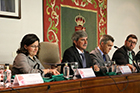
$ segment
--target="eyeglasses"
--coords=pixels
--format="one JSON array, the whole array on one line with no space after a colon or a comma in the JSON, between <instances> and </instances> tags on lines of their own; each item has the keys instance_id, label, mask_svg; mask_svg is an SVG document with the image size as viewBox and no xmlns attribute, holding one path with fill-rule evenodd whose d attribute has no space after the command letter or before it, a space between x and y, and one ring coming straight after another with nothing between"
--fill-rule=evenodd
<instances>
[{"instance_id":1,"label":"eyeglasses","mask_svg":"<svg viewBox=\"0 0 140 93\"><path fill-rule=\"evenodd\" d=\"M39 46L30 46L33 48L39 48Z\"/></svg>"},{"instance_id":2,"label":"eyeglasses","mask_svg":"<svg viewBox=\"0 0 140 93\"><path fill-rule=\"evenodd\" d=\"M128 40L128 42L133 44L136 45L138 43L131 41L133 40Z\"/></svg>"}]
</instances>

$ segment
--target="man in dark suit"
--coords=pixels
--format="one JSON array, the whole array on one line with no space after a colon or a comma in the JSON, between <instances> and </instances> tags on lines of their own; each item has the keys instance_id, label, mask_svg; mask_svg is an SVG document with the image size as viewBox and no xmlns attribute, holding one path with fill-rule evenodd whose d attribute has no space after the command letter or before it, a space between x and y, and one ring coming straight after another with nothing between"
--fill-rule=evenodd
<instances>
[{"instance_id":1,"label":"man in dark suit","mask_svg":"<svg viewBox=\"0 0 140 93\"><path fill-rule=\"evenodd\" d=\"M87 42L88 37L87 33L85 31L79 30L81 31L76 31L72 36L73 46L72 46L69 48L65 50L63 57L62 63L69 62L69 63L72 62L78 62L78 68L88 68L92 67L92 61L91 61L89 53L86 51L85 50L87 46L88 42L88 40ZM61 72L63 72L62 70L63 66L62 65ZM71 73L74 71L70 71Z\"/></svg>"},{"instance_id":2,"label":"man in dark suit","mask_svg":"<svg viewBox=\"0 0 140 93\"><path fill-rule=\"evenodd\" d=\"M94 71L99 72L105 72L103 71L106 70L101 67L105 66L105 61L108 62L110 61L110 58L108 54L111 49L113 45L114 40L112 36L108 35L103 35L100 39L100 41L99 46L90 52L90 56L92 60L94 67Z\"/></svg>"},{"instance_id":3,"label":"man in dark suit","mask_svg":"<svg viewBox=\"0 0 140 93\"><path fill-rule=\"evenodd\" d=\"M125 41L125 43L121 48L117 49L113 55L112 61L113 60L115 60L116 64L121 65L128 65L130 68L131 70L133 67L133 60L135 60L135 52L132 50L134 49L136 44L137 44L137 37L133 34L129 34L131 35L128 35Z\"/></svg>"},{"instance_id":4,"label":"man in dark suit","mask_svg":"<svg viewBox=\"0 0 140 93\"><path fill-rule=\"evenodd\" d=\"M140 62L140 52L139 50L135 57L136 61L138 61L139 60ZM140 50L140 46L139 44L139 48Z\"/></svg>"}]
</instances>

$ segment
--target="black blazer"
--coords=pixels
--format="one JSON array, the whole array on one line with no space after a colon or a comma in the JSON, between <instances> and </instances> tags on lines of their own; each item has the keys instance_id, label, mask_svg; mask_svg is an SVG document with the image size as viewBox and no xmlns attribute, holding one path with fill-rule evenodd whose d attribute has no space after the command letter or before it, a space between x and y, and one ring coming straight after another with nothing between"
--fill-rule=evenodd
<instances>
[{"instance_id":1,"label":"black blazer","mask_svg":"<svg viewBox=\"0 0 140 93\"><path fill-rule=\"evenodd\" d=\"M78 62L78 68L83 68L82 59L81 61L80 55L75 46L72 46L66 50L65 51L63 56L62 63L69 62L69 63L72 62ZM86 60L86 68L88 68L92 66L92 63L89 53L90 52L84 51L84 53ZM62 69L63 71L63 66L61 66L61 72L63 72Z\"/></svg>"},{"instance_id":2,"label":"black blazer","mask_svg":"<svg viewBox=\"0 0 140 93\"><path fill-rule=\"evenodd\" d=\"M138 60L140 60L140 50L136 55L135 59Z\"/></svg>"},{"instance_id":3,"label":"black blazer","mask_svg":"<svg viewBox=\"0 0 140 93\"><path fill-rule=\"evenodd\" d=\"M122 48L117 49L113 55L112 60L115 60L116 64L121 65L129 64L129 57L127 53L127 50L125 46L120 47ZM132 53L133 60L135 60L135 52L133 50Z\"/></svg>"}]
</instances>

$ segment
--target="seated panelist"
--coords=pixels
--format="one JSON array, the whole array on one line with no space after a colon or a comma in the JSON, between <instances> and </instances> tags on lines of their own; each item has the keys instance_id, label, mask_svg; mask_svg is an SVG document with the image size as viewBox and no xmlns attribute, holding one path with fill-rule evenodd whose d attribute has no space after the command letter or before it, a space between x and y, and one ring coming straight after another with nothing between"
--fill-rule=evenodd
<instances>
[{"instance_id":1,"label":"seated panelist","mask_svg":"<svg viewBox=\"0 0 140 93\"><path fill-rule=\"evenodd\" d=\"M105 62L109 62L110 60L110 58L108 54L109 52L112 48L114 42L114 38L112 36L108 35L103 35L100 39L100 41L99 46L95 48L95 49L90 52L90 54L92 61L94 65L94 71L99 72L97 71L101 72L105 72L105 69L101 67L105 66ZM98 74L97 72L96 74Z\"/></svg>"},{"instance_id":2,"label":"seated panelist","mask_svg":"<svg viewBox=\"0 0 140 93\"><path fill-rule=\"evenodd\" d=\"M36 73L41 73L42 77L43 76L48 73L50 73L56 75L61 74L55 69L44 69L44 68L40 62L37 58L36 56L38 52L39 48L39 43L40 41L38 37L34 34L28 34L24 36L20 44L20 48L17 50L17 54L18 54L15 58L13 63L12 72L13 75L17 74L21 74Z\"/></svg>"},{"instance_id":3,"label":"seated panelist","mask_svg":"<svg viewBox=\"0 0 140 93\"><path fill-rule=\"evenodd\" d=\"M139 46L139 50L135 57L137 62L139 60L140 62L140 44Z\"/></svg>"},{"instance_id":4,"label":"seated panelist","mask_svg":"<svg viewBox=\"0 0 140 93\"><path fill-rule=\"evenodd\" d=\"M136 36L137 35L131 34L129 35L128 35L123 46L115 51L113 55L112 60L115 60L116 62L116 64L121 65L125 65L129 66L131 70L133 69L133 65L136 67L135 63L134 65L133 63L135 59L135 52L132 50L134 49L136 45L138 40Z\"/></svg>"},{"instance_id":5,"label":"seated panelist","mask_svg":"<svg viewBox=\"0 0 140 93\"><path fill-rule=\"evenodd\" d=\"M90 58L89 52L85 51L86 48L88 43L87 38L88 40L88 36L86 32L82 30L78 30L80 31L77 31L73 34L71 40L72 38L73 44L74 45L65 50L64 55L63 53L63 58L62 63L69 62L69 63L74 62L78 62L78 68L88 68L92 67L92 62ZM62 65L61 72L63 72L62 69L63 71L63 67ZM72 70L70 71L71 73L72 75Z\"/></svg>"}]
</instances>

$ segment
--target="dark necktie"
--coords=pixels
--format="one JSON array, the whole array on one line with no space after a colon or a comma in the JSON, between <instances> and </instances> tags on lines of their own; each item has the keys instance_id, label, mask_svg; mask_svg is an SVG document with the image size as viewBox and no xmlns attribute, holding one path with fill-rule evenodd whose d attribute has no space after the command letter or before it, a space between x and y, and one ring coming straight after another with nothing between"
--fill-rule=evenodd
<instances>
[{"instance_id":1,"label":"dark necktie","mask_svg":"<svg viewBox=\"0 0 140 93\"><path fill-rule=\"evenodd\" d=\"M106 58L104 54L103 53L103 58L105 62L106 60Z\"/></svg>"},{"instance_id":2,"label":"dark necktie","mask_svg":"<svg viewBox=\"0 0 140 93\"><path fill-rule=\"evenodd\" d=\"M84 53L79 54L82 56L82 60L83 68L87 67L86 66L86 61Z\"/></svg>"}]
</instances>

